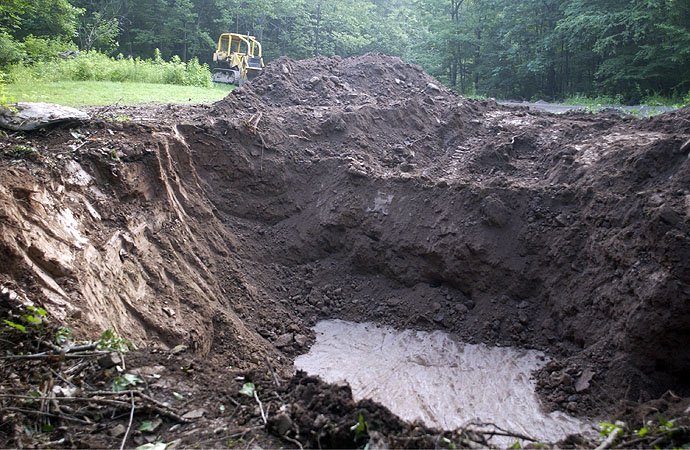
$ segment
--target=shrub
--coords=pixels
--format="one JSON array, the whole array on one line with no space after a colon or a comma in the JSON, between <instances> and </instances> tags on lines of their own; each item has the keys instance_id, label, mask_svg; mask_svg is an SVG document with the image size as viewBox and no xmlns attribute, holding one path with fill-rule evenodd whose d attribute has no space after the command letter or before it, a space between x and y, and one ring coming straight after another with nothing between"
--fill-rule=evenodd
<instances>
[{"instance_id":1,"label":"shrub","mask_svg":"<svg viewBox=\"0 0 690 450\"><path fill-rule=\"evenodd\" d=\"M24 80L51 81L67 80L72 81L105 81L157 83L211 87L210 71L207 65L201 64L195 58L186 64L176 55L168 62L161 59L159 54L153 60L129 59L120 57L112 58L95 51L85 54L81 54L71 59L64 59L40 60L31 65L21 64L15 64L8 69L8 81Z\"/></svg>"},{"instance_id":2,"label":"shrub","mask_svg":"<svg viewBox=\"0 0 690 450\"><path fill-rule=\"evenodd\" d=\"M6 32L2 31L0 34L0 69L20 62L26 57L22 44L16 41Z\"/></svg>"},{"instance_id":3,"label":"shrub","mask_svg":"<svg viewBox=\"0 0 690 450\"><path fill-rule=\"evenodd\" d=\"M30 35L24 39L23 46L25 55L24 62L29 63L34 63L40 61L51 60L57 58L59 53L74 50L78 50L77 46L73 43L69 41L65 41L60 39L35 37Z\"/></svg>"}]
</instances>

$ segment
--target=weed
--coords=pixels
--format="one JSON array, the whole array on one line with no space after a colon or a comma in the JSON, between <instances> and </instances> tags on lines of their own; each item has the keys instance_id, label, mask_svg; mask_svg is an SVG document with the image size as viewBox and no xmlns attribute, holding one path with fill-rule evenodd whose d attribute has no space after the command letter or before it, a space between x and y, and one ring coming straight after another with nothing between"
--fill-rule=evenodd
<instances>
[{"instance_id":1,"label":"weed","mask_svg":"<svg viewBox=\"0 0 690 450\"><path fill-rule=\"evenodd\" d=\"M69 327L63 327L59 327L55 335L55 340L56 344L62 346L72 341L73 337L72 331Z\"/></svg>"},{"instance_id":2,"label":"weed","mask_svg":"<svg viewBox=\"0 0 690 450\"><path fill-rule=\"evenodd\" d=\"M250 397L253 397L255 391L258 390L256 386L251 382L246 382L248 383L244 383L243 387L240 389L239 393Z\"/></svg>"},{"instance_id":3,"label":"weed","mask_svg":"<svg viewBox=\"0 0 690 450\"><path fill-rule=\"evenodd\" d=\"M623 422L617 421L614 423L603 422L599 423L601 429L600 436L603 437L609 436L611 433L615 433L620 434L622 430L625 425Z\"/></svg>"},{"instance_id":4,"label":"weed","mask_svg":"<svg viewBox=\"0 0 690 450\"><path fill-rule=\"evenodd\" d=\"M7 325L22 332L26 332L28 326L36 330L42 331L41 326L46 319L47 313L45 309L27 305L26 310L28 312L21 315L21 321L24 323L18 323L5 319L2 321Z\"/></svg>"},{"instance_id":5,"label":"weed","mask_svg":"<svg viewBox=\"0 0 690 450\"><path fill-rule=\"evenodd\" d=\"M356 423L349 429L355 433L355 441L359 440L363 436L368 434L368 423L364 419L362 413L360 413L358 419L357 423Z\"/></svg>"},{"instance_id":6,"label":"weed","mask_svg":"<svg viewBox=\"0 0 690 450\"><path fill-rule=\"evenodd\" d=\"M97 343L98 349L104 350L108 350L120 352L126 352L130 350L136 349L136 346L132 343L118 336L118 335L114 330L109 328L102 333L101 338Z\"/></svg>"},{"instance_id":7,"label":"weed","mask_svg":"<svg viewBox=\"0 0 690 450\"><path fill-rule=\"evenodd\" d=\"M132 374L124 374L115 378L112 383L112 392L121 392L129 389L129 387L134 386L145 382L139 377Z\"/></svg>"}]
</instances>

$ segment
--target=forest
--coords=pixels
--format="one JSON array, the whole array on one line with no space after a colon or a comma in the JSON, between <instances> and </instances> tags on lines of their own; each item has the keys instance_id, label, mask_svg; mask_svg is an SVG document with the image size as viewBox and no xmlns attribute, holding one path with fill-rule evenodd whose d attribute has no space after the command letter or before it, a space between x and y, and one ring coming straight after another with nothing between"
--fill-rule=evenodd
<instances>
[{"instance_id":1,"label":"forest","mask_svg":"<svg viewBox=\"0 0 690 450\"><path fill-rule=\"evenodd\" d=\"M265 62L283 55L296 59L325 55L351 56L368 52L383 52L422 66L428 73L464 95L490 96L507 99L562 99L575 96L606 97L629 103L663 97L681 101L690 93L690 0L232 0L0 0L0 66L31 63L61 49L77 48L85 52L97 51L115 57L153 58L157 48L164 59L177 55L185 62L195 58L209 65L219 34L228 31L254 35L263 43Z\"/></svg>"}]
</instances>

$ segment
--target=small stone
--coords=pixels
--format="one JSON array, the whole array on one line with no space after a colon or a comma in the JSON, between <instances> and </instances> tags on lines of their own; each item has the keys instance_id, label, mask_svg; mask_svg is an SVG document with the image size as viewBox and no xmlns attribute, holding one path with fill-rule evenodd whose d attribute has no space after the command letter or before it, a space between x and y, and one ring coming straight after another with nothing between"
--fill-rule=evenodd
<instances>
[{"instance_id":1,"label":"small stone","mask_svg":"<svg viewBox=\"0 0 690 450\"><path fill-rule=\"evenodd\" d=\"M279 414L273 421L275 432L276 430L280 436L284 435L288 433L292 428L293 424L291 418L286 414Z\"/></svg>"},{"instance_id":2,"label":"small stone","mask_svg":"<svg viewBox=\"0 0 690 450\"><path fill-rule=\"evenodd\" d=\"M396 297L392 297L387 300L387 305L391 307L394 307L399 305L402 301L402 300Z\"/></svg>"},{"instance_id":3,"label":"small stone","mask_svg":"<svg viewBox=\"0 0 690 450\"><path fill-rule=\"evenodd\" d=\"M111 436L116 437L118 437L124 435L126 431L126 427L122 424L119 424L114 427L108 432Z\"/></svg>"},{"instance_id":4,"label":"small stone","mask_svg":"<svg viewBox=\"0 0 690 450\"><path fill-rule=\"evenodd\" d=\"M98 358L98 362L101 367L105 369L108 369L117 365L121 365L122 361L118 353L113 352Z\"/></svg>"},{"instance_id":5,"label":"small stone","mask_svg":"<svg viewBox=\"0 0 690 450\"><path fill-rule=\"evenodd\" d=\"M594 375L594 371L588 368L586 368L579 377L575 383L575 388L576 392L582 392L588 389L590 385L590 381L591 381Z\"/></svg>"},{"instance_id":6,"label":"small stone","mask_svg":"<svg viewBox=\"0 0 690 450\"><path fill-rule=\"evenodd\" d=\"M286 333L281 335L274 341L274 345L278 348L286 347L287 346L292 344L294 336L293 333Z\"/></svg>"},{"instance_id":7,"label":"small stone","mask_svg":"<svg viewBox=\"0 0 690 450\"><path fill-rule=\"evenodd\" d=\"M426 87L428 87L426 88L433 91L440 92L441 91L439 87L436 84L432 83L428 83Z\"/></svg>"},{"instance_id":8,"label":"small stone","mask_svg":"<svg viewBox=\"0 0 690 450\"><path fill-rule=\"evenodd\" d=\"M301 347L307 346L308 340L307 336L300 334L298 334L294 336L294 340L297 345Z\"/></svg>"},{"instance_id":9,"label":"small stone","mask_svg":"<svg viewBox=\"0 0 690 450\"><path fill-rule=\"evenodd\" d=\"M191 420L198 419L204 416L206 410L202 409L197 409L188 412L182 416L184 419Z\"/></svg>"},{"instance_id":10,"label":"small stone","mask_svg":"<svg viewBox=\"0 0 690 450\"><path fill-rule=\"evenodd\" d=\"M319 414L316 418L314 422L314 428L319 429L328 424L329 421L328 421L327 417L323 414Z\"/></svg>"},{"instance_id":11,"label":"small stone","mask_svg":"<svg viewBox=\"0 0 690 450\"><path fill-rule=\"evenodd\" d=\"M469 312L469 308L464 304L462 303L458 303L455 307L456 310L459 314L464 315L468 313Z\"/></svg>"},{"instance_id":12,"label":"small stone","mask_svg":"<svg viewBox=\"0 0 690 450\"><path fill-rule=\"evenodd\" d=\"M432 305L432 310L435 312L439 311L441 308L441 304L438 302L434 302Z\"/></svg>"},{"instance_id":13,"label":"small stone","mask_svg":"<svg viewBox=\"0 0 690 450\"><path fill-rule=\"evenodd\" d=\"M680 148L680 152L683 153L687 151L690 151L690 139L688 139Z\"/></svg>"},{"instance_id":14,"label":"small stone","mask_svg":"<svg viewBox=\"0 0 690 450\"><path fill-rule=\"evenodd\" d=\"M522 301L518 306L519 309L524 309L529 307L529 303L526 301Z\"/></svg>"},{"instance_id":15,"label":"small stone","mask_svg":"<svg viewBox=\"0 0 690 450\"><path fill-rule=\"evenodd\" d=\"M570 402L566 404L566 409L571 412L576 412L578 408L578 406L576 402Z\"/></svg>"},{"instance_id":16,"label":"small stone","mask_svg":"<svg viewBox=\"0 0 690 450\"><path fill-rule=\"evenodd\" d=\"M321 81L321 78L317 76L314 76L310 78L309 83L313 85L315 85Z\"/></svg>"},{"instance_id":17,"label":"small stone","mask_svg":"<svg viewBox=\"0 0 690 450\"><path fill-rule=\"evenodd\" d=\"M283 64L282 67L282 72L287 75L288 73L289 75L289 70L287 66Z\"/></svg>"}]
</instances>

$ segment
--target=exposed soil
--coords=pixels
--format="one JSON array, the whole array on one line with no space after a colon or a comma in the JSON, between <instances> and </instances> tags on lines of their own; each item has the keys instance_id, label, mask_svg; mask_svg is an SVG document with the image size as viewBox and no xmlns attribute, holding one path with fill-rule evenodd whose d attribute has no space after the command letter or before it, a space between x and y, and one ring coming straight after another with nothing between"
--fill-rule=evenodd
<instances>
[{"instance_id":1,"label":"exposed soil","mask_svg":"<svg viewBox=\"0 0 690 450\"><path fill-rule=\"evenodd\" d=\"M20 303L42 305L55 322L69 325L78 336L94 338L109 327L146 350L136 353L127 367L162 366L156 371L172 384L151 392L171 399L172 392L186 390L194 398L174 407L207 410L203 418L171 430L174 420L166 419L162 439L213 446L238 436L264 446L352 447L366 443L349 429L364 413L373 441L399 447L439 446L440 434L402 422L372 402L353 403L347 389L328 386L301 374L292 379L292 357L305 351L313 338L310 326L323 317L372 322L398 327L447 330L466 341L544 349L555 360L536 375L544 405L586 416L637 415L643 404L672 390L676 411L688 411L690 368L690 107L648 119L571 112L561 116L461 98L413 66L379 53L352 58L279 59L268 65L261 76L213 105L94 109L89 123L0 136L0 283L9 290L2 298L3 318ZM236 393L247 379L274 387L260 395L286 407L263 427L253 399ZM116 447L118 439L102 432L116 422L106 422L63 445ZM2 425L0 441L8 445L29 445L21 431ZM180 371L185 363L170 350L183 343L196 372ZM234 415L218 412L219 399L228 397L243 405ZM113 374L95 371L104 384ZM8 381L2 391L21 392ZM275 371L280 387L271 382L270 371Z\"/></svg>"}]
</instances>

